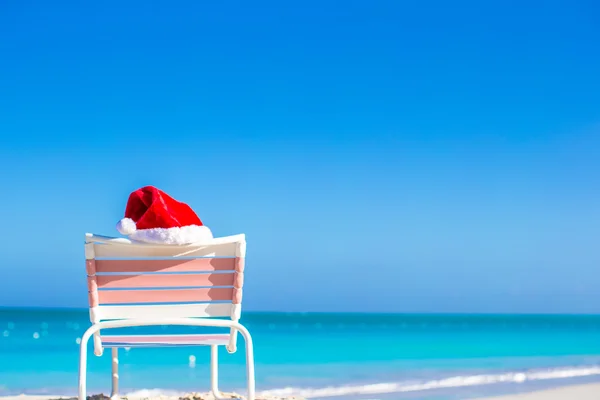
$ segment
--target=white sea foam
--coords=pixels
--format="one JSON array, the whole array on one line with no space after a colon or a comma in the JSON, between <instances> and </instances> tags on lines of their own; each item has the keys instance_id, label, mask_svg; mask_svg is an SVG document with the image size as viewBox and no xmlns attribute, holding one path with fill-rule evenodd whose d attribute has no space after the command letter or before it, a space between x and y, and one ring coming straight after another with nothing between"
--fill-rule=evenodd
<instances>
[{"instance_id":1,"label":"white sea foam","mask_svg":"<svg viewBox=\"0 0 600 400\"><path fill-rule=\"evenodd\" d=\"M465 376L458 376L436 380L417 382L380 383L364 385L353 385L319 388L299 388L291 387L262 391L261 396L296 396L310 398L332 397L339 396L384 394L422 391L436 389L455 388L503 383L521 383L527 381L535 381L582 377L596 375L600 375L600 366L541 370L536 370L524 372L513 372L497 374L489 374Z\"/></svg>"},{"instance_id":2,"label":"white sea foam","mask_svg":"<svg viewBox=\"0 0 600 400\"><path fill-rule=\"evenodd\" d=\"M357 395L371 395L423 391L437 389L446 389L487 385L501 383L522 383L528 381L536 381L582 377L600 375L600 366L589 366L585 367L578 367L554 369L534 370L519 372L509 372L505 373L457 376L435 380L423 381L387 382L362 385L349 385L318 388L311 388L289 387L266 390L256 394L260 397L288 397L292 396L308 398L316 398ZM170 391L159 389L143 389L125 394L130 399L148 399L164 397L176 398L186 395L182 392ZM244 393L243 388L236 392Z\"/></svg>"}]
</instances>

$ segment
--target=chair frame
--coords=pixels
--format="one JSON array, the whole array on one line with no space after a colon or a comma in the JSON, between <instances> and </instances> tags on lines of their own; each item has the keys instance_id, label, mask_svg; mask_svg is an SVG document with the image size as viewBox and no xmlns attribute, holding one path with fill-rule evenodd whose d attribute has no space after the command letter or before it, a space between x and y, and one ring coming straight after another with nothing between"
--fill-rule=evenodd
<instances>
[{"instance_id":1,"label":"chair frame","mask_svg":"<svg viewBox=\"0 0 600 400\"><path fill-rule=\"evenodd\" d=\"M90 317L92 324L85 332L81 339L80 347L78 396L78 400L86 400L87 360L88 342L93 336L94 342L94 354L100 357L103 353L103 348L100 336L100 330L131 327L170 325L175 326L208 327L230 328L230 340L226 347L229 353L234 353L236 349L236 337L238 331L244 337L246 357L247 391L247 400L255 400L255 379L253 341L248 329L238 322L240 315L240 304L233 304L231 320L219 320L206 317L166 318L156 318L149 315L145 315L138 318L127 318L104 321L100 321L94 314L94 305L92 299L94 293L90 292ZM218 387L218 344L210 344L211 349L210 372L210 391L216 399L224 398ZM119 238L112 238L90 234L86 234L86 260L94 259L93 250L89 255L89 248L95 243L114 244L129 244L133 246L146 246L146 245ZM118 347L112 347L112 377L111 400L119 400ZM219 238L213 242L191 245L192 247L217 245L228 239L239 238L243 241L242 257L245 257L245 239L243 235L237 235L226 238ZM155 244L147 247L156 247Z\"/></svg>"}]
</instances>

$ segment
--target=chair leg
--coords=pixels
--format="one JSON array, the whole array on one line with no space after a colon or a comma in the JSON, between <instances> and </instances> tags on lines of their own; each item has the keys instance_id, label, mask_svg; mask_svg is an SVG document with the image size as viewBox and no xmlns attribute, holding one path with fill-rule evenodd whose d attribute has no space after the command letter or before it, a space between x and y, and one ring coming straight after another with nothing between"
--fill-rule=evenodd
<instances>
[{"instance_id":1,"label":"chair leg","mask_svg":"<svg viewBox=\"0 0 600 400\"><path fill-rule=\"evenodd\" d=\"M222 397L221 393L218 388L218 345L211 345L211 359L210 363L211 379L211 392L215 399L221 399Z\"/></svg>"},{"instance_id":2,"label":"chair leg","mask_svg":"<svg viewBox=\"0 0 600 400\"><path fill-rule=\"evenodd\" d=\"M114 347L112 350L112 381L111 400L119 400L118 390L119 392L119 383L118 366L119 362L118 357L118 348Z\"/></svg>"},{"instance_id":3,"label":"chair leg","mask_svg":"<svg viewBox=\"0 0 600 400\"><path fill-rule=\"evenodd\" d=\"M248 331L244 328L243 330L240 330L245 340L246 350L246 357L247 379L247 400L255 400L255 375L254 366L253 344L251 336Z\"/></svg>"},{"instance_id":4,"label":"chair leg","mask_svg":"<svg viewBox=\"0 0 600 400\"><path fill-rule=\"evenodd\" d=\"M86 331L82 337L80 345L79 370L78 385L78 400L86 400L86 386L87 370L86 372L87 364L87 344L90 337L89 331L90 330Z\"/></svg>"}]
</instances>

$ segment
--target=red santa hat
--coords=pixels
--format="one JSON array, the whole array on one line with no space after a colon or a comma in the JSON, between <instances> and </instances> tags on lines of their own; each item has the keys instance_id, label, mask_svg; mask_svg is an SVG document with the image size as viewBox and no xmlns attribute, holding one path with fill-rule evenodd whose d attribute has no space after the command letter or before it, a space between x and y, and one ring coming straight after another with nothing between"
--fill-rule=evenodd
<instances>
[{"instance_id":1,"label":"red santa hat","mask_svg":"<svg viewBox=\"0 0 600 400\"><path fill-rule=\"evenodd\" d=\"M209 228L205 226L190 206L174 199L160 190L152 186L146 186L135 191L130 195L127 204L124 218L118 222L116 228L121 234L129 236L131 240L161 244L187 244L205 241L213 237Z\"/></svg>"}]
</instances>

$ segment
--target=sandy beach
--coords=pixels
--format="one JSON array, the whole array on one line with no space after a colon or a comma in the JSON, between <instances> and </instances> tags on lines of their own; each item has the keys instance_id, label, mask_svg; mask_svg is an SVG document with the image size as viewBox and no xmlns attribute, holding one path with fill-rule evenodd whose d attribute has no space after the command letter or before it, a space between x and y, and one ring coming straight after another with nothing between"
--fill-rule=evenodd
<instances>
[{"instance_id":1,"label":"sandy beach","mask_svg":"<svg viewBox=\"0 0 600 400\"><path fill-rule=\"evenodd\" d=\"M211 393L190 393L183 396L168 396L164 395L158 396L125 396L120 398L127 400L217 400ZM76 397L56 395L45 395L41 396L31 395L19 395L17 396L0 396L0 400L77 400ZM290 396L283 397L273 396L263 396L257 395L256 400L306 400L302 397ZM245 399L245 397L237 393L229 392L222 392L220 399ZM102 394L97 395L88 396L87 400L110 400L110 397Z\"/></svg>"},{"instance_id":2,"label":"sandy beach","mask_svg":"<svg viewBox=\"0 0 600 400\"><path fill-rule=\"evenodd\" d=\"M473 400L600 400L600 383L575 385L527 393L498 396L475 399ZM213 395L202 393L192 393L181 397L162 396L150 397L123 397L123 399L134 400L214 400ZM56 400L60 399L69 400L76 400L76 398L66 396L54 395L56 396L48 395L41 396L31 395L21 395L17 396L0 396L0 400ZM277 397L273 396L263 397L258 396L256 400L305 400L300 397ZM102 395L95 395L87 399L94 400L109 400L109 397ZM244 398L234 393L223 393L223 398ZM332 399L337 398L341 400L342 396L338 397L332 397Z\"/></svg>"},{"instance_id":3,"label":"sandy beach","mask_svg":"<svg viewBox=\"0 0 600 400\"><path fill-rule=\"evenodd\" d=\"M521 394L500 396L476 399L477 400L600 400L600 384L595 383L593 384L589 384L569 386L552 389Z\"/></svg>"}]
</instances>

